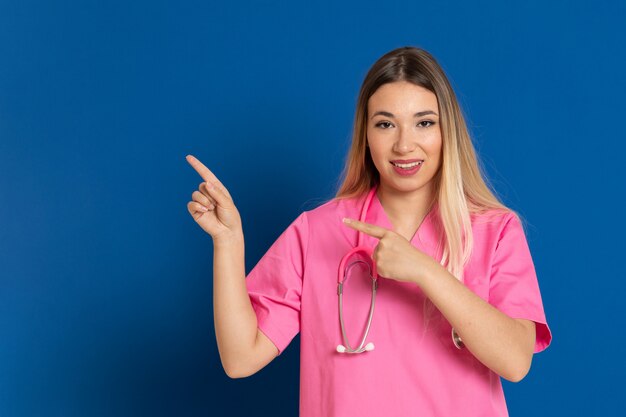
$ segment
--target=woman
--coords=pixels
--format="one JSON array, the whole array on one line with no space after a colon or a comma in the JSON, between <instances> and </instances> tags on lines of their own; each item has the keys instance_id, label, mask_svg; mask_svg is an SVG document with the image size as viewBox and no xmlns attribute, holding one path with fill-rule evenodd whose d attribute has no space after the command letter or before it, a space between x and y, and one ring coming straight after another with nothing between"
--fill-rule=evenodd
<instances>
[{"instance_id":1,"label":"woman","mask_svg":"<svg viewBox=\"0 0 626 417\"><path fill-rule=\"evenodd\" d=\"M191 215L214 240L214 305L217 342L224 370L232 378L252 375L281 353L299 331L301 338L300 416L449 416L508 416L500 378L518 382L528 373L533 354L546 348L551 342L534 266L518 214L502 205L486 185L455 95L441 67L426 50L405 46L385 54L370 69L362 85L357 104L352 144L337 197L297 216L246 277L244 267L244 242L241 220L227 189L200 161L188 155L188 161L205 180L187 205ZM366 249L355 255L360 264L342 262L355 245ZM373 281L363 263L368 263Z\"/></svg>"}]
</instances>

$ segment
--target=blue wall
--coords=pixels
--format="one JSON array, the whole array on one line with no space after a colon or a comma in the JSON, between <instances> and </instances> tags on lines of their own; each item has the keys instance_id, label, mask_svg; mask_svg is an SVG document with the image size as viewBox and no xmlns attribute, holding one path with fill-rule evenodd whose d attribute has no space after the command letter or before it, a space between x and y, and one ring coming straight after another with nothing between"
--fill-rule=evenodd
<instances>
[{"instance_id":1,"label":"blue wall","mask_svg":"<svg viewBox=\"0 0 626 417\"><path fill-rule=\"evenodd\" d=\"M619 333L625 284L621 264L624 232L623 195L625 31L626 7L616 2L528 1L511 6L496 2L308 2L106 1L1 0L0 13L0 416L150 416L250 415L295 416L298 410L299 338L276 360L251 378L230 380L221 369L213 325L211 238L197 226L185 208L201 179L184 159L190 153L202 160L229 187L242 216L246 238L246 267L250 270L284 228L301 212L332 196L348 146L356 96L365 72L380 55L398 46L413 45L428 49L443 66L455 88L490 178L506 204L520 211L529 223L528 236L554 341L548 350L535 356L530 374L518 384L504 383L511 416L600 415L622 409L624 335Z\"/></svg>"}]
</instances>

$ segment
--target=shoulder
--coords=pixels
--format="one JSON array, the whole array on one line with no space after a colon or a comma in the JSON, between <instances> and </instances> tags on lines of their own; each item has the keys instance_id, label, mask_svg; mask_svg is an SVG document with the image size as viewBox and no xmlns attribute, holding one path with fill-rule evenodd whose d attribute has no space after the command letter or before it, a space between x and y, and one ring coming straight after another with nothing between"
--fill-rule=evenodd
<instances>
[{"instance_id":1,"label":"shoulder","mask_svg":"<svg viewBox=\"0 0 626 417\"><path fill-rule=\"evenodd\" d=\"M508 231L512 229L523 230L522 222L518 214L514 211L510 209L490 209L480 213L475 213L471 214L472 230L474 234L479 236L483 239L497 242Z\"/></svg>"},{"instance_id":2,"label":"shoulder","mask_svg":"<svg viewBox=\"0 0 626 417\"><path fill-rule=\"evenodd\" d=\"M306 216L309 223L312 226L330 223L335 224L338 220L340 223L343 217L358 217L360 210L360 203L362 203L363 197L352 197L350 198L334 198L311 209L305 211L301 214Z\"/></svg>"},{"instance_id":3,"label":"shoulder","mask_svg":"<svg viewBox=\"0 0 626 417\"><path fill-rule=\"evenodd\" d=\"M297 216L293 219L283 233L286 235L294 235L303 240L308 240L311 235L315 236L324 235L329 236L329 232L340 230L345 232L342 220L345 217L358 218L362 201L363 197L356 197L354 198L344 198L340 199L334 198L326 202L320 203L312 208L301 210ZM304 205L311 206L310 201Z\"/></svg>"},{"instance_id":4,"label":"shoulder","mask_svg":"<svg viewBox=\"0 0 626 417\"><path fill-rule=\"evenodd\" d=\"M361 211L365 196L345 198L334 198L321 204L316 207L302 212L301 216L306 226L308 243L311 251L320 250L326 251L335 244L345 243L348 247L355 238L357 231L346 226L342 220L345 217L354 218L358 219Z\"/></svg>"},{"instance_id":5,"label":"shoulder","mask_svg":"<svg viewBox=\"0 0 626 417\"><path fill-rule=\"evenodd\" d=\"M507 208L494 208L485 210L479 213L470 213L472 224L479 226L488 225L492 226L497 225L501 226L511 221L519 221L519 217L517 213L511 209Z\"/></svg>"}]
</instances>

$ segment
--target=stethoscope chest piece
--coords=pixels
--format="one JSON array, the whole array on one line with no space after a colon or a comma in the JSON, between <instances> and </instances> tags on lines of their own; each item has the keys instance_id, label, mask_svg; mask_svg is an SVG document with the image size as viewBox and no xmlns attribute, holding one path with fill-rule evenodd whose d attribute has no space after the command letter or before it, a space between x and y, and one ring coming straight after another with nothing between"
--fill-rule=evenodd
<instances>
[{"instance_id":1,"label":"stethoscope chest piece","mask_svg":"<svg viewBox=\"0 0 626 417\"><path fill-rule=\"evenodd\" d=\"M457 349L461 349L465 347L465 346L457 332L456 332L454 328L452 328L452 339L454 344Z\"/></svg>"}]
</instances>

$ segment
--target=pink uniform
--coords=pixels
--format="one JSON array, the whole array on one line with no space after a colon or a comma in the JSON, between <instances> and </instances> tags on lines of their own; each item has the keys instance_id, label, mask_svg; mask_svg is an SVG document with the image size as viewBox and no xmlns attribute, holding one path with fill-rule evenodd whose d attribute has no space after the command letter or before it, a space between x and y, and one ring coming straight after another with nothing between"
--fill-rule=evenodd
<instances>
[{"instance_id":1,"label":"pink uniform","mask_svg":"<svg viewBox=\"0 0 626 417\"><path fill-rule=\"evenodd\" d=\"M339 318L337 287L338 268L343 255L356 245L358 232L341 223L343 217L359 219L365 195L357 198L330 201L299 215L279 237L247 276L246 284L258 321L258 327L276 346L281 354L299 331L301 336L300 417L397 416L507 416L508 412L499 376L481 363L466 349L458 350L451 340L451 325L416 284L380 277L371 327L367 340L376 346L373 351L356 354L337 353L336 346L343 343ZM476 294L511 317L533 320L536 324L535 353L543 350L551 343L551 333L546 321L534 266L524 232L518 218L510 213L497 216L490 222L473 221L474 247L471 259L465 270L465 284ZM365 329L371 301L371 281L348 282L344 296L345 327L352 347L358 345ZM436 205L426 217L411 242L416 248L436 259L441 260L441 250L437 251L437 237L435 233ZM376 194L371 202L365 221L390 229L394 229ZM362 244L375 248L379 240L362 233Z\"/></svg>"}]
</instances>

